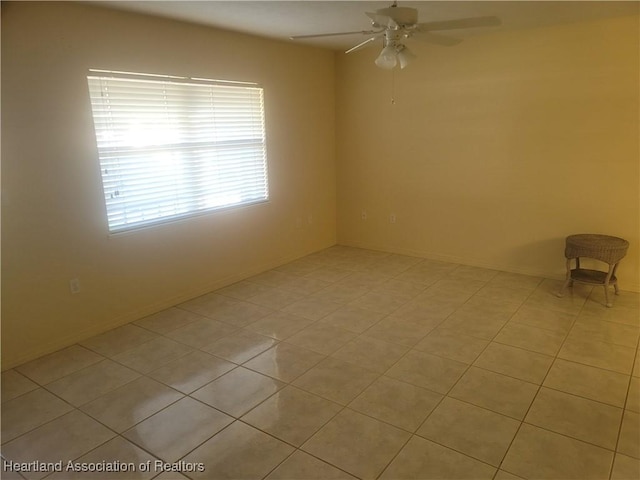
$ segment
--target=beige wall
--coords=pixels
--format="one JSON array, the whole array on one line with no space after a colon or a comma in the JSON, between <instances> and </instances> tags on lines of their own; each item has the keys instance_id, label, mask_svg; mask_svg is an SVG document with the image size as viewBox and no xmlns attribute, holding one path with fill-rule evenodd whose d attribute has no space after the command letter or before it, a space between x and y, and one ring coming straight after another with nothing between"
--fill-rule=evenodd
<instances>
[{"instance_id":1,"label":"beige wall","mask_svg":"<svg viewBox=\"0 0 640 480\"><path fill-rule=\"evenodd\" d=\"M7 368L107 329L335 243L334 86L334 57L333 52L78 4L2 2L2 368ZM264 86L271 202L212 214L122 235L108 236L86 78L88 68L182 75L259 82ZM78 277L82 292L71 296L68 281Z\"/></svg>"},{"instance_id":2,"label":"beige wall","mask_svg":"<svg viewBox=\"0 0 640 480\"><path fill-rule=\"evenodd\" d=\"M529 274L556 277L564 275L564 237L573 233L602 233L620 236L630 241L631 247L618 272L622 289L639 291L639 59L638 16L474 37L452 48L410 43L418 58L403 71L381 71L372 64L379 49L366 49L350 56L337 56L336 77L337 113L338 243L373 248ZM391 212L398 216L395 225L388 222ZM361 211L367 211L367 220L361 220ZM394 91L395 105L390 103Z\"/></svg>"}]
</instances>

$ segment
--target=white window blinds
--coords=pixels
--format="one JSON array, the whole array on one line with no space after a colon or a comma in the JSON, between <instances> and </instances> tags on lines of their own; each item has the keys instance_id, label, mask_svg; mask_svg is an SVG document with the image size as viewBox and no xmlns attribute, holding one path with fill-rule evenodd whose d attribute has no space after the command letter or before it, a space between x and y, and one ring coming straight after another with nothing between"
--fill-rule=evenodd
<instances>
[{"instance_id":1,"label":"white window blinds","mask_svg":"<svg viewBox=\"0 0 640 480\"><path fill-rule=\"evenodd\" d=\"M116 232L181 218L215 209L264 201L268 199L263 96L262 87L244 84L224 84L201 80L159 76L94 72L88 79L110 232Z\"/></svg>"}]
</instances>

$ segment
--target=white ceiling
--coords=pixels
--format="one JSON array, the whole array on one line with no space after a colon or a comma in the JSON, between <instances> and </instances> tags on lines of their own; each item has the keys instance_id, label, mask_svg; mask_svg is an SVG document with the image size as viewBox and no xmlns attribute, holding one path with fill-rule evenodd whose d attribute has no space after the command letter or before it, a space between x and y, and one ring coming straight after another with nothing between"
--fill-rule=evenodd
<instances>
[{"instance_id":1,"label":"white ceiling","mask_svg":"<svg viewBox=\"0 0 640 480\"><path fill-rule=\"evenodd\" d=\"M370 19L363 13L390 6L391 1L241 1L140 1L136 0L118 1L92 1L104 7L133 11L272 38L290 41L288 36L295 35L366 30L370 28ZM599 18L638 14L640 3L636 1L400 1L398 6L408 6L418 9L420 22L427 22L490 15L498 16L502 21L502 26L440 32L461 38L495 31L529 28L581 21ZM362 41L361 35L349 35L342 37L332 37L294 41L338 50L348 48Z\"/></svg>"}]
</instances>

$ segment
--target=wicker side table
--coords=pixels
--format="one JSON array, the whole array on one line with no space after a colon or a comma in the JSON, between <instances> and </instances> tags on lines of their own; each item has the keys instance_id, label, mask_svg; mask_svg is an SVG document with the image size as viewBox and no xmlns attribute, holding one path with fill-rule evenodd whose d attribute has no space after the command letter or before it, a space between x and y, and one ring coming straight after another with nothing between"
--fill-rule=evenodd
<instances>
[{"instance_id":1,"label":"wicker side table","mask_svg":"<svg viewBox=\"0 0 640 480\"><path fill-rule=\"evenodd\" d=\"M629 242L621 238L606 235L592 234L569 235L566 239L565 253L567 270L565 283L557 296L562 297L566 288L575 282L603 286L605 290L606 307L613 307L609 299L609 286L613 285L616 295L619 293L617 279L615 275L619 262L627 253ZM609 268L607 272L589 269L580 268L580 256L599 260L608 264ZM575 258L576 267L572 270L571 263Z\"/></svg>"}]
</instances>

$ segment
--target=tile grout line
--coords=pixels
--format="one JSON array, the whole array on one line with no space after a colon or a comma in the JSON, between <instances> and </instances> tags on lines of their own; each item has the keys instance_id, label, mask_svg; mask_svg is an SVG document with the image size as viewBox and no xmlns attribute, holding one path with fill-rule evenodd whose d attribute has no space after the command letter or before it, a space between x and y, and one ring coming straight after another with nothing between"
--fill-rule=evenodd
<instances>
[{"instance_id":1,"label":"tile grout line","mask_svg":"<svg viewBox=\"0 0 640 480\"><path fill-rule=\"evenodd\" d=\"M623 409L616 439L615 450L609 476L610 480L613 474L613 470L615 465L616 458L618 454L618 447L620 442L620 438L622 434L622 430L627 411L628 411L627 406L631 385L633 378L633 371L635 363L639 355L638 349L640 340L636 344L636 348L627 386Z\"/></svg>"},{"instance_id":2,"label":"tile grout line","mask_svg":"<svg viewBox=\"0 0 640 480\"><path fill-rule=\"evenodd\" d=\"M322 425L307 441L312 438L334 418L344 411L348 409L357 413L368 417L376 421L379 421L385 424L395 428L400 428L395 425L389 423L366 414L349 408L349 405L365 391L374 383L379 380L383 376L385 376L385 373L390 369L409 353L414 349L409 346L407 352L397 359L395 363L387 368L384 373L377 375L379 376L375 379L367 386L353 399L348 403L338 412L329 420ZM416 436L415 432L406 432L410 435L393 457L389 461L387 464L381 471L378 475L378 477L383 474L383 473L393 461L411 439ZM390 312L382 317L379 321L369 327L358 335L358 337L365 334L369 330L386 318L387 318L394 312ZM431 413L434 411L444 398L445 396L444 394L433 409ZM439 325L446 320L447 316L440 321ZM423 291L427 290L433 285L428 285ZM422 338L427 337L429 333L428 333ZM416 431L421 427L419 425ZM465 455L462 452L457 452ZM364 294L363 295L357 298L361 298ZM406 303L412 300L408 300ZM413 385L410 382L409 385ZM405 344L401 346L406 346ZM430 414L426 417L428 418ZM403 428L399 430L404 430ZM449 448L448 446L444 448ZM434 329L438 327L436 326ZM426 389L430 391L432 390ZM397 309L393 310L396 311ZM314 392L307 392L310 393ZM442 394L437 393L440 395ZM391 277L394 278L396 277ZM380 372L375 372L378 373ZM403 382L406 383L408 382ZM436 393L438 392L433 392Z\"/></svg>"},{"instance_id":3,"label":"tile grout line","mask_svg":"<svg viewBox=\"0 0 640 480\"><path fill-rule=\"evenodd\" d=\"M438 393L443 397L439 400L431 411L419 425L412 434L405 444L406 445L414 436L418 436L420 438L424 438L417 433L422 427L429 419L437 409L441 405L445 398L454 398L449 396L449 392L450 393L473 365L473 363L467 365L465 369L452 386L448 389L447 393L443 394ZM478 292L482 287L472 295L452 312L444 318L428 333L430 333L441 325L450 317L460 308L468 303ZM496 474L499 470L499 466L496 468L496 467L476 458L445 445L433 440L429 439L424 440L431 441L444 447L450 449L475 460L480 461L496 469ZM383 470L380 475L382 475L399 454L402 450L401 448ZM490 339L482 350L476 357L476 359L486 350L491 343ZM491 281L486 281L485 286L490 282ZM426 334L424 338L430 334ZM484 408L482 407L475 406L479 408ZM445 356L440 358L446 358ZM409 352L412 350L410 348ZM490 411L492 410L484 409ZM506 456L506 450L505 453Z\"/></svg>"},{"instance_id":4,"label":"tile grout line","mask_svg":"<svg viewBox=\"0 0 640 480\"><path fill-rule=\"evenodd\" d=\"M556 353L552 362L546 372L544 377L539 385L535 395L533 396L532 400L523 417L522 421L517 430L513 438L500 463L499 469L502 469L502 466L506 457L523 425L526 423L526 419L533 405L534 404L545 381L554 364L558 358L558 355L562 349L568 337L571 330L575 324L579 315L583 308L591 292L590 291L574 318L568 331L564 338L562 343ZM561 434L562 435L569 438L574 438L569 436ZM531 425L528 422L527 425ZM553 433L559 433L551 431ZM576 440L581 440L577 439L573 439Z\"/></svg>"},{"instance_id":5,"label":"tile grout line","mask_svg":"<svg viewBox=\"0 0 640 480\"><path fill-rule=\"evenodd\" d=\"M512 447L515 440L519 433L532 406L535 401L545 379L553 365L554 360L549 367L545 376L537 388L536 394L532 398L530 403L519 424L517 429L503 455L498 465L494 478L502 468L504 461ZM531 298L535 291L543 282L542 280L531 292L517 310L513 314L510 318L510 320L514 317L526 302ZM509 319L493 338L495 338L509 322ZM568 331L563 341L564 342L568 335ZM558 351L562 348L562 344ZM575 317L572 324L575 322ZM503 470L509 472L507 470Z\"/></svg>"}]
</instances>

